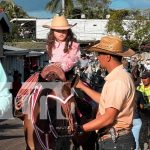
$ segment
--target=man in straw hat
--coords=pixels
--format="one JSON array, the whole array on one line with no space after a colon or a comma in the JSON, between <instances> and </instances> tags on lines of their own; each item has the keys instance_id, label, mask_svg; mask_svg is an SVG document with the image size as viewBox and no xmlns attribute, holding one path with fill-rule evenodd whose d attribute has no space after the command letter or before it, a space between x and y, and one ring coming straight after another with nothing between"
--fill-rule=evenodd
<instances>
[{"instance_id":1,"label":"man in straw hat","mask_svg":"<svg viewBox=\"0 0 150 150\"><path fill-rule=\"evenodd\" d=\"M99 103L99 108L96 119L93 120L77 128L77 132L81 133L83 132L87 132L95 130L99 130L98 132L98 136L99 149L108 150L116 149L119 150L124 150L122 149L130 150L135 148L135 141L133 135L131 131L133 117L134 107L135 102L134 101L135 91L135 87L132 79L130 75L123 67L121 60L123 56L130 56L134 55L134 51L130 49L124 49L122 44L122 40L118 37L114 36L104 36L99 43L88 48L89 51L95 51L97 54L97 58L99 61L100 65L108 71L108 75L105 78L105 83L101 93L96 92L88 87L79 79L76 83L75 87L80 89L90 96L93 100Z\"/></svg>"}]
</instances>

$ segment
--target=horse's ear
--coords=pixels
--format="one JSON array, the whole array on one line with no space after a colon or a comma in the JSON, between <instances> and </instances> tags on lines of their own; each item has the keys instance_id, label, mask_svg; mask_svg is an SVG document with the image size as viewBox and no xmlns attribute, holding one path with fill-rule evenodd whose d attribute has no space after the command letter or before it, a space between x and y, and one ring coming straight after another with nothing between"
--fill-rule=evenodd
<instances>
[{"instance_id":1,"label":"horse's ear","mask_svg":"<svg viewBox=\"0 0 150 150\"><path fill-rule=\"evenodd\" d=\"M73 87L77 87L76 86L78 83L80 78L79 75L76 75L73 79L71 83L71 88Z\"/></svg>"},{"instance_id":2,"label":"horse's ear","mask_svg":"<svg viewBox=\"0 0 150 150\"><path fill-rule=\"evenodd\" d=\"M46 81L41 75L40 73L39 75L38 82L46 82Z\"/></svg>"}]
</instances>

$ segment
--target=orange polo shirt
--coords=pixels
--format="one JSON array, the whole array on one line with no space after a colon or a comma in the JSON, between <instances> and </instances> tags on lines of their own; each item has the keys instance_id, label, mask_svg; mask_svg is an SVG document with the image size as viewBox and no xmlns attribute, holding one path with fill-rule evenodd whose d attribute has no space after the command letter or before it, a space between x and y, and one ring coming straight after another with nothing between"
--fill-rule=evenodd
<instances>
[{"instance_id":1,"label":"orange polo shirt","mask_svg":"<svg viewBox=\"0 0 150 150\"><path fill-rule=\"evenodd\" d=\"M120 111L115 121L114 127L118 130L125 129L130 130L132 126L133 115L135 103L134 99L135 93L135 87L132 79L130 75L123 67L123 65L121 65L117 67L105 77L105 83L101 94L101 98L99 104L99 110L100 114L104 114L105 113L105 109L111 107L115 108Z\"/></svg>"}]
</instances>

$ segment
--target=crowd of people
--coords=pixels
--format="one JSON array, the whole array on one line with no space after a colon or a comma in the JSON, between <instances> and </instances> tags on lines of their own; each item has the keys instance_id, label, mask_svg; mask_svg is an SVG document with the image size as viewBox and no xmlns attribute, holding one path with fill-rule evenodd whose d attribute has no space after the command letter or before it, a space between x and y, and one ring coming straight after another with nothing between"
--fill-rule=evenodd
<instances>
[{"instance_id":1,"label":"crowd of people","mask_svg":"<svg viewBox=\"0 0 150 150\"><path fill-rule=\"evenodd\" d=\"M115 149L120 150L129 150L133 149L138 150L140 149L140 132L142 125L141 112L145 109L149 109L150 105L150 74L149 65L145 66L144 70L137 70L140 72L139 75L135 76L135 72L125 64L122 60L126 57L131 57L136 53L129 48L125 50L121 38L112 35L108 35L101 38L100 42L94 45L90 46L87 50L94 53L96 61L96 68L95 72L99 72L100 76L104 79L105 82L100 92L92 89L88 86L80 79L74 88L79 89L87 94L94 101L98 104L98 108L97 115L95 119L85 124L76 127L76 132L80 134L91 131L97 131L98 136L98 140L97 140L100 150L111 150ZM49 63L54 63L58 66L62 68L68 80L73 79L74 69L77 74L77 65L81 72L87 73L87 78L90 78L93 72L92 68L91 66L92 62L89 56L85 54L81 54L79 44L73 33L71 28L74 26L69 24L67 19L63 16L58 15L53 18L52 22L48 25L44 25L44 27L49 28L50 32L48 36L46 44L46 48L47 54L49 58ZM5 86L7 82L7 79L5 73L1 64L0 65L0 83L0 115L3 115L7 108L10 103L10 94L8 90ZM16 82L20 85L14 84L16 90L18 91L21 86L21 82ZM14 81L19 80L19 74L16 75L18 76L14 75ZM17 92L12 91L13 97L16 97Z\"/></svg>"}]
</instances>

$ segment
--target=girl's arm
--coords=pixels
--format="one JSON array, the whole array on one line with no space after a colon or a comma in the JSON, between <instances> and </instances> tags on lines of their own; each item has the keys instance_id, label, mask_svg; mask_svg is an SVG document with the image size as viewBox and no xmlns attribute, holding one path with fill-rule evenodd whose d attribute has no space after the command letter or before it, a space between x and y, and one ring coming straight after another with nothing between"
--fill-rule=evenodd
<instances>
[{"instance_id":1,"label":"girl's arm","mask_svg":"<svg viewBox=\"0 0 150 150\"><path fill-rule=\"evenodd\" d=\"M81 52L80 51L79 44L78 46L71 50L70 51L68 56L70 56L65 58L64 59L61 65L62 68L65 72L71 70L76 64L79 60L80 58Z\"/></svg>"}]
</instances>

